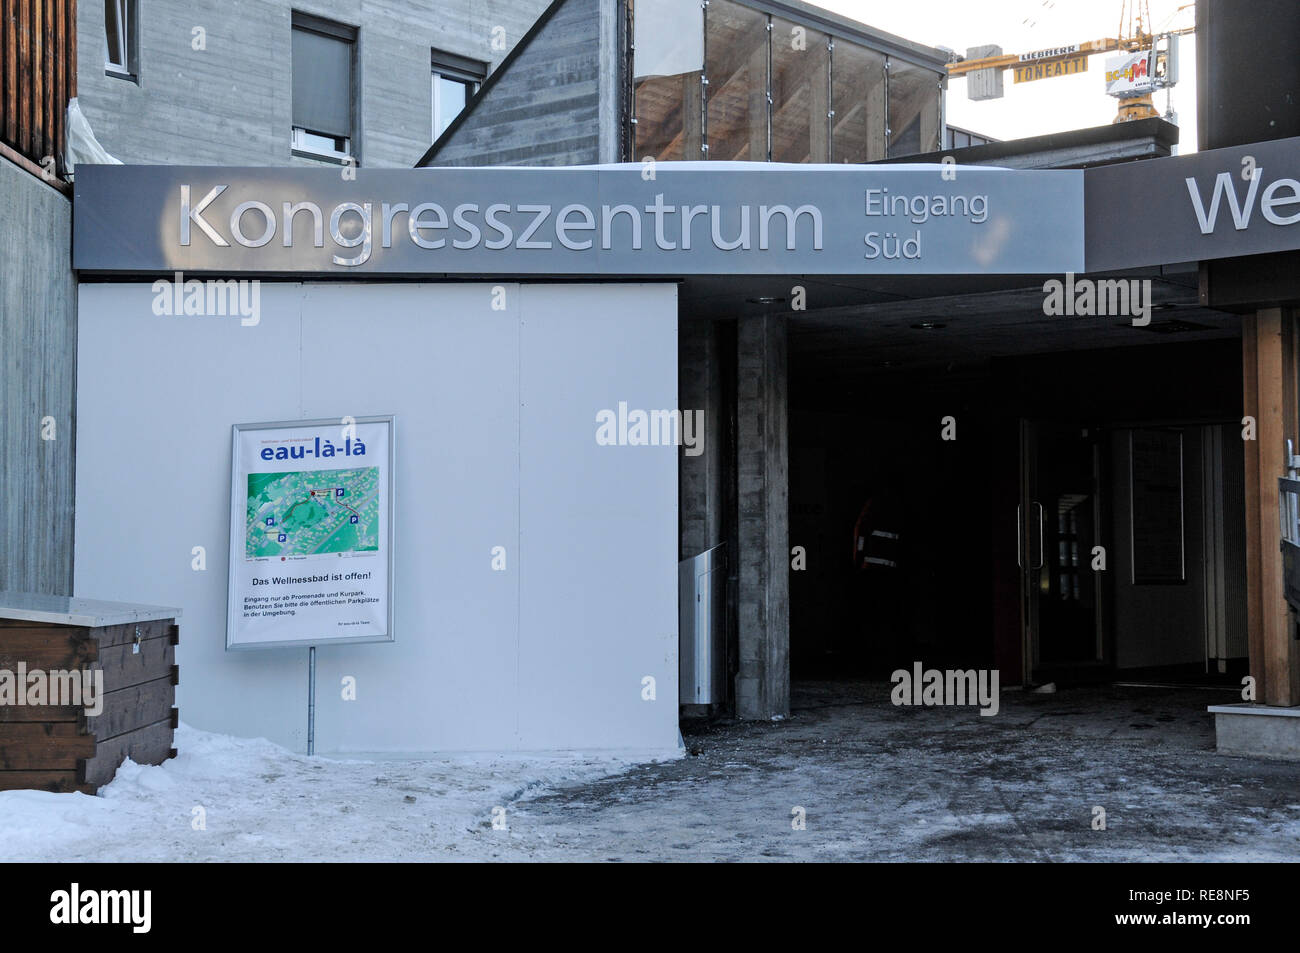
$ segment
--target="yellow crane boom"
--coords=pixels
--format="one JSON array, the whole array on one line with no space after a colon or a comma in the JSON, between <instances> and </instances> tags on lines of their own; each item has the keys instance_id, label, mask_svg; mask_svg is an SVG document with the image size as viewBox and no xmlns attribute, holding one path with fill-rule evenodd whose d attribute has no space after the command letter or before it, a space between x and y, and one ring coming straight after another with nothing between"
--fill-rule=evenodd
<instances>
[{"instance_id":1,"label":"yellow crane boom","mask_svg":"<svg viewBox=\"0 0 1300 953\"><path fill-rule=\"evenodd\" d=\"M1086 58L1099 53L1136 52L1154 49L1157 41L1166 37L1171 38L1195 32L1195 26L1161 31L1158 35L1144 32L1140 29L1132 36L1095 39L1061 47L1048 48L1019 54L1003 54L974 58L960 57L946 67L949 77L962 76L982 70L1023 70L1033 66L1033 72L1026 79L1050 78L1086 70ZM1149 89L1143 92L1114 94L1119 98L1119 113L1115 122L1160 115L1151 102L1152 95ZM1017 82L1021 81L1021 73L1017 72ZM1174 77L1165 86L1177 81ZM997 95L1001 95L999 82Z\"/></svg>"}]
</instances>

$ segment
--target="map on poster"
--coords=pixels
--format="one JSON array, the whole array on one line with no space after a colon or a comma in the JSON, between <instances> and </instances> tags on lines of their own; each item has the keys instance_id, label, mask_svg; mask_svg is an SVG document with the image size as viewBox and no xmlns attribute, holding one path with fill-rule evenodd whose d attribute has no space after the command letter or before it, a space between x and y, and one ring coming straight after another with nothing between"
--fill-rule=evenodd
<instances>
[{"instance_id":1,"label":"map on poster","mask_svg":"<svg viewBox=\"0 0 1300 953\"><path fill-rule=\"evenodd\" d=\"M236 425L233 433L230 565L227 648L264 647L391 640L392 417Z\"/></svg>"},{"instance_id":2,"label":"map on poster","mask_svg":"<svg viewBox=\"0 0 1300 953\"><path fill-rule=\"evenodd\" d=\"M250 473L247 478L246 554L247 558L301 556L318 554L371 552L378 551L380 502L378 466L364 469L262 473Z\"/></svg>"}]
</instances>

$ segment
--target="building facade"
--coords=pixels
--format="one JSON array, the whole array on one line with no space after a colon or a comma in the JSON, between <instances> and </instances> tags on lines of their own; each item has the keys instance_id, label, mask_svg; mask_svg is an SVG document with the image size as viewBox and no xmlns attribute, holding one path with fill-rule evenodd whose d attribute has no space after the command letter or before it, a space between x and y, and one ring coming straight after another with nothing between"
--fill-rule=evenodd
<instances>
[{"instance_id":1,"label":"building facade","mask_svg":"<svg viewBox=\"0 0 1300 953\"><path fill-rule=\"evenodd\" d=\"M395 646L329 649L327 677L359 672L378 695L362 709L331 701L323 711L324 751L595 747L671 749L678 719L677 562L722 551L722 692L709 706L755 720L787 716L792 678L884 677L900 667L997 668L1006 687L1125 680L1259 685L1248 720L1300 705L1300 669L1278 535L1296 418L1296 284L1283 266L1296 251L1285 210L1300 126L1285 88L1266 102L1261 123L1207 142L1204 156L1170 156L1178 130L1159 119L1000 144L944 133L944 54L796 2L554 0L506 51L493 49L491 15L445 37L419 28L390 6L268 7L254 37L264 51L214 92L213 120L201 116L206 79L155 108L150 67L179 82L233 29L187 14L134 47L104 21L87 30L107 45L104 74L78 59L85 114L108 152L158 171L96 169L78 184L76 392L59 383L75 439L76 513L59 515L74 579L43 588L180 606L207 634L187 649L198 673L180 695L199 725L300 743L299 657L227 655L214 633L227 612L223 560L194 571L192 550L224 551L229 426L256 421L395 414L402 420L397 490L408 517L398 569ZM149 302L175 274L264 284L266 309L254 324L160 315ZM601 414L672 407L700 422L698 450L598 437ZM1206 7L1208 100L1233 97L1225 66L1245 41ZM150 506L138 453L167 481L157 497L176 521L148 521L122 554L119 510ZM40 474L12 442L5 464L30 500ZM32 395L54 378L26 373L13 427L33 426ZM56 298L68 279L54 255L33 293ZM115 420L162 419L124 451ZM203 471L193 507L181 459ZM1269 173L1259 182L1236 174L1254 156ZM71 367L65 303L60 359ZM1250 202L1264 202L1253 221L1232 217ZM1240 735L1227 748L1270 752ZM128 23L134 4L107 5Z\"/></svg>"},{"instance_id":2,"label":"building facade","mask_svg":"<svg viewBox=\"0 0 1300 953\"><path fill-rule=\"evenodd\" d=\"M128 164L303 165L340 161L346 156L366 167L410 167L484 80L518 42L545 7L543 0L493 0L439 4L358 0L166 3L146 0L117 0L110 4L78 3L78 99L95 135L110 154Z\"/></svg>"},{"instance_id":3,"label":"building facade","mask_svg":"<svg viewBox=\"0 0 1300 953\"><path fill-rule=\"evenodd\" d=\"M410 167L523 36L545 7L543 0L503 0L448 4L336 2L177 3L124 0L55 4L21 0L0 17L0 49L3 53L0 142L6 180L0 218L10 236L27 236L34 253L6 258L0 279L6 364L0 471L4 473L3 536L7 556L0 559L0 588L62 595L71 592L75 431L76 280L65 252L71 237L71 192L66 109L74 97L91 133L110 156L129 164L298 165L342 164ZM40 536L46 543L33 549L27 542Z\"/></svg>"},{"instance_id":4,"label":"building facade","mask_svg":"<svg viewBox=\"0 0 1300 953\"><path fill-rule=\"evenodd\" d=\"M556 0L511 55L508 65L420 160L420 166L577 165L600 162L693 160L859 163L932 151L942 142L946 52L919 45L804 3L673 0L638 4L616 0Z\"/></svg>"}]
</instances>

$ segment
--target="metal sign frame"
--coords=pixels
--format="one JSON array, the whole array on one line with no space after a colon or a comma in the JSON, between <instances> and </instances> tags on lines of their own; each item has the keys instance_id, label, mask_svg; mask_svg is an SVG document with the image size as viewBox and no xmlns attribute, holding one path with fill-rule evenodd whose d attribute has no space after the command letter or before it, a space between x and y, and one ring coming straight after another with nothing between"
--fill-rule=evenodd
<instances>
[{"instance_id":1,"label":"metal sign frame","mask_svg":"<svg viewBox=\"0 0 1300 953\"><path fill-rule=\"evenodd\" d=\"M395 642L393 627L394 562L395 472L396 428L394 414L362 417L345 417L238 424L231 426L231 487L227 581L226 651L238 651L348 644ZM348 637L327 637L257 642L233 642L234 620L238 611L235 573L236 559L243 560L245 520L242 516L246 503L246 487L242 502L238 494L240 470L240 437L247 432L265 430L328 428L336 431L345 426L345 420L359 426L371 424L387 424L387 453L385 463L388 477L383 481L387 494L386 518L382 522L384 526L387 574L385 587L386 609L385 634Z\"/></svg>"}]
</instances>

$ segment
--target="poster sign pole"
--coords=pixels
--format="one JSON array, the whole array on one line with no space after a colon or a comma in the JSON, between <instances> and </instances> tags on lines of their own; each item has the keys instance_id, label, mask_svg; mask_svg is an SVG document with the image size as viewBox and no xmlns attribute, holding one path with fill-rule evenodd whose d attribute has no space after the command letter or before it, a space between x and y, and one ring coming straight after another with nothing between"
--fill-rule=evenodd
<instances>
[{"instance_id":1,"label":"poster sign pole","mask_svg":"<svg viewBox=\"0 0 1300 953\"><path fill-rule=\"evenodd\" d=\"M232 427L231 488L226 650L308 647L307 755L315 755L316 687L316 650L319 645L393 641L394 418L390 415L241 424Z\"/></svg>"},{"instance_id":2,"label":"poster sign pole","mask_svg":"<svg viewBox=\"0 0 1300 953\"><path fill-rule=\"evenodd\" d=\"M314 755L316 667L316 646L309 646L309 680L308 703L307 752L308 756Z\"/></svg>"}]
</instances>

